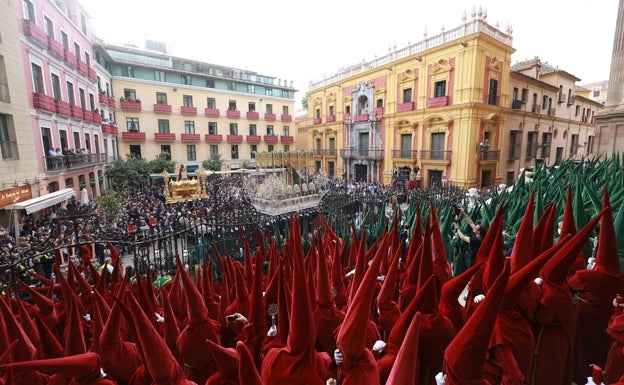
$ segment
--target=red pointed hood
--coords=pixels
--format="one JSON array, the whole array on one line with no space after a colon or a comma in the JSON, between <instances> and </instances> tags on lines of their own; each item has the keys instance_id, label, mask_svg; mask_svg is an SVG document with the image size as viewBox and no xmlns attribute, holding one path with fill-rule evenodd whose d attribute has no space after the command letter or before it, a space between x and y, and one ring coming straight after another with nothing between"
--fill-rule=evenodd
<instances>
[{"instance_id":1,"label":"red pointed hood","mask_svg":"<svg viewBox=\"0 0 624 385\"><path fill-rule=\"evenodd\" d=\"M187 306L188 324L194 326L203 324L208 322L208 310L199 291L193 282L181 261L179 257L176 257L178 268L178 273L183 286L183 291L185 295Z\"/></svg>"},{"instance_id":2,"label":"red pointed hood","mask_svg":"<svg viewBox=\"0 0 624 385\"><path fill-rule=\"evenodd\" d=\"M341 245L338 241L336 244L336 249L340 248L340 254L334 254L334 258L332 261L331 273L332 277L332 287L336 290L336 295L334 299L334 302L338 308L341 308L347 304L347 293L346 289L344 285L344 277L343 266L346 255L348 248L348 241Z\"/></svg>"},{"instance_id":3,"label":"red pointed hood","mask_svg":"<svg viewBox=\"0 0 624 385\"><path fill-rule=\"evenodd\" d=\"M56 308L53 300L45 296L34 290L27 285L23 282L19 280L20 288L27 292L30 297L34 302L38 308L40 315L46 320L46 324L53 329L59 322L57 313Z\"/></svg>"},{"instance_id":4,"label":"red pointed hood","mask_svg":"<svg viewBox=\"0 0 624 385\"><path fill-rule=\"evenodd\" d=\"M60 270L59 266L55 264L53 266L53 270L55 274L56 278L60 285L63 298L63 302L67 305L75 296L75 294L71 286ZM85 313L84 308L81 302L77 300L77 305L81 313ZM71 276L73 274L69 273L73 270L69 269L68 268L68 276Z\"/></svg>"},{"instance_id":5,"label":"red pointed hood","mask_svg":"<svg viewBox=\"0 0 624 385\"><path fill-rule=\"evenodd\" d=\"M62 357L64 353L64 348L58 340L53 334L49 328L43 320L38 312L33 313L34 320L38 330L41 346L43 353L43 357L48 358L55 358Z\"/></svg>"},{"instance_id":6,"label":"red pointed hood","mask_svg":"<svg viewBox=\"0 0 624 385\"><path fill-rule=\"evenodd\" d=\"M446 251L442 234L440 228L438 219L435 213L435 209L432 208L431 215L432 253L433 251L433 271L440 284L441 285L451 279L451 273L452 275L451 267L447 259Z\"/></svg>"},{"instance_id":7,"label":"red pointed hood","mask_svg":"<svg viewBox=\"0 0 624 385\"><path fill-rule=\"evenodd\" d=\"M404 341L399 351L386 383L388 385L417 384L419 368L419 357L418 353L421 318L421 314L417 312L407 331Z\"/></svg>"},{"instance_id":8,"label":"red pointed hood","mask_svg":"<svg viewBox=\"0 0 624 385\"><path fill-rule=\"evenodd\" d=\"M399 260L401 256L401 249L398 247L392 258L389 266L388 271L377 297L377 306L381 309L387 309L393 306L397 306L394 300L398 284L398 278L399 274L398 267Z\"/></svg>"},{"instance_id":9,"label":"red pointed hood","mask_svg":"<svg viewBox=\"0 0 624 385\"><path fill-rule=\"evenodd\" d=\"M410 241L405 254L405 259L408 266L412 264L414 258L417 254L417 250L420 248L423 237L422 222L420 210L419 206L417 206L416 211L416 217L414 222L413 227L412 233L409 239Z\"/></svg>"},{"instance_id":10,"label":"red pointed hood","mask_svg":"<svg viewBox=\"0 0 624 385\"><path fill-rule=\"evenodd\" d=\"M4 330L2 334L7 336L7 341L19 340L20 342L15 348L13 355L13 361L19 362L22 361L29 361L35 359L37 354L37 350L19 322L15 318L11 310L6 303L3 297L0 301L0 312L2 321L1 326Z\"/></svg>"},{"instance_id":11,"label":"red pointed hood","mask_svg":"<svg viewBox=\"0 0 624 385\"><path fill-rule=\"evenodd\" d=\"M611 207L610 208L609 196L607 188L605 186L603 198L602 207L605 212L600 223L600 227L598 245L596 256L595 269L608 272L616 273L620 273L620 261L618 255L618 246L617 239Z\"/></svg>"},{"instance_id":12,"label":"red pointed hood","mask_svg":"<svg viewBox=\"0 0 624 385\"><path fill-rule=\"evenodd\" d=\"M247 240L245 240L243 249L244 261L244 280L246 284L248 291L251 290L253 279L253 267L252 260Z\"/></svg>"},{"instance_id":13,"label":"red pointed hood","mask_svg":"<svg viewBox=\"0 0 624 385\"><path fill-rule=\"evenodd\" d=\"M316 302L318 306L333 307L334 305L333 297L331 291L329 273L327 263L327 258L322 254L317 260L316 275L315 273L316 283ZM335 250L333 242L330 246L331 250ZM315 239L313 243L317 243Z\"/></svg>"},{"instance_id":14,"label":"red pointed hood","mask_svg":"<svg viewBox=\"0 0 624 385\"><path fill-rule=\"evenodd\" d=\"M556 203L552 201L546 208L539 219L533 230L534 258L539 254L553 246L556 212Z\"/></svg>"},{"instance_id":15,"label":"red pointed hood","mask_svg":"<svg viewBox=\"0 0 624 385\"><path fill-rule=\"evenodd\" d=\"M111 261L113 266L117 264L118 259L119 261L120 253L119 251L112 243L108 242L107 242L106 246L110 253Z\"/></svg>"},{"instance_id":16,"label":"red pointed hood","mask_svg":"<svg viewBox=\"0 0 624 385\"><path fill-rule=\"evenodd\" d=\"M69 307L68 312L67 325L65 331L65 356L69 356L86 353L86 347L81 317L77 305L76 307L77 300L72 299L68 304Z\"/></svg>"},{"instance_id":17,"label":"red pointed hood","mask_svg":"<svg viewBox=\"0 0 624 385\"><path fill-rule=\"evenodd\" d=\"M509 263L505 263L504 267L485 297L460 331L446 349L444 355L444 371L447 376L447 384L476 385L481 385L485 383L483 378L484 364L486 360L492 334L497 316L502 302L510 271Z\"/></svg>"},{"instance_id":18,"label":"red pointed hood","mask_svg":"<svg viewBox=\"0 0 624 385\"><path fill-rule=\"evenodd\" d=\"M43 373L50 374L59 374L67 377L71 377L81 381L93 381L100 378L100 373L101 365L99 356L95 353L90 352L77 355L58 358L46 359L27 361L4 365L5 368L12 368L14 371L19 370L32 370Z\"/></svg>"},{"instance_id":19,"label":"red pointed hood","mask_svg":"<svg viewBox=\"0 0 624 385\"><path fill-rule=\"evenodd\" d=\"M91 344L88 351L95 353L102 357L103 353L99 340L99 336L100 336L104 328L104 322L100 310L99 306L94 306L92 317L93 327L93 337L91 341Z\"/></svg>"},{"instance_id":20,"label":"red pointed hood","mask_svg":"<svg viewBox=\"0 0 624 385\"><path fill-rule=\"evenodd\" d=\"M530 262L533 258L534 251L533 232L534 208L535 190L532 190L525 211L522 221L518 230L511 256L511 272L512 274L519 270Z\"/></svg>"},{"instance_id":21,"label":"red pointed hood","mask_svg":"<svg viewBox=\"0 0 624 385\"><path fill-rule=\"evenodd\" d=\"M165 291L161 291L160 296L163 309L164 321L164 338L165 342L170 349L176 349L176 342L180 334L180 329L174 312L171 306L168 295Z\"/></svg>"},{"instance_id":22,"label":"red pointed hood","mask_svg":"<svg viewBox=\"0 0 624 385\"><path fill-rule=\"evenodd\" d=\"M238 353L239 358L238 373L238 377L241 385L264 385L264 384L256 368L251 354L246 345L242 341L238 341L236 346L236 350Z\"/></svg>"},{"instance_id":23,"label":"red pointed hood","mask_svg":"<svg viewBox=\"0 0 624 385\"><path fill-rule=\"evenodd\" d=\"M293 268L293 282L290 323L287 345L290 351L294 353L302 353L313 348L315 335L315 331L306 279L303 260L301 238L299 234L299 225L297 215L292 215L290 225L290 234L288 243L292 252Z\"/></svg>"},{"instance_id":24,"label":"red pointed hood","mask_svg":"<svg viewBox=\"0 0 624 385\"><path fill-rule=\"evenodd\" d=\"M264 310L265 308L263 292L263 275L264 253L262 250L258 250L255 255L256 259L253 273L250 300L249 313L249 322L251 323L258 334L266 334L268 329L267 320Z\"/></svg>"},{"instance_id":25,"label":"red pointed hood","mask_svg":"<svg viewBox=\"0 0 624 385\"><path fill-rule=\"evenodd\" d=\"M572 235L576 234L577 229L576 228L574 214L572 194L572 186L568 183L567 189L567 193L566 202L562 224L559 237L563 237L568 234Z\"/></svg>"},{"instance_id":26,"label":"red pointed hood","mask_svg":"<svg viewBox=\"0 0 624 385\"><path fill-rule=\"evenodd\" d=\"M344 360L343 365L348 368L360 359L365 352L366 328L362 326L367 324L370 318L371 307L375 289L375 284L381 260L381 258L378 252L369 267L348 309L343 323L337 336L337 347L342 351ZM386 243L382 241L381 252L387 252L383 246Z\"/></svg>"},{"instance_id":27,"label":"red pointed hood","mask_svg":"<svg viewBox=\"0 0 624 385\"><path fill-rule=\"evenodd\" d=\"M239 358L236 350L232 348L227 348L210 340L206 340L209 350L213 357L219 372L221 379L225 381L238 381Z\"/></svg>"},{"instance_id":28,"label":"red pointed hood","mask_svg":"<svg viewBox=\"0 0 624 385\"><path fill-rule=\"evenodd\" d=\"M230 306L229 293L230 290L229 285L229 280L228 275L224 272L222 275L222 280L220 288L219 316L219 321L224 323L226 315L228 315L227 310Z\"/></svg>"},{"instance_id":29,"label":"red pointed hood","mask_svg":"<svg viewBox=\"0 0 624 385\"><path fill-rule=\"evenodd\" d=\"M16 301L18 309L20 323L25 333L29 338L37 351L37 358L44 358L40 338L39 332L37 327L35 323L27 311L23 301L18 299Z\"/></svg>"},{"instance_id":30,"label":"red pointed hood","mask_svg":"<svg viewBox=\"0 0 624 385\"><path fill-rule=\"evenodd\" d=\"M489 230L486 234L486 238L491 234L494 239L489 248L489 256L486 263L483 278L483 284L486 292L500 274L505 263L505 258L503 252L503 247L502 220L500 221L496 221L496 226ZM480 247L479 252L484 248L483 243ZM477 260L481 260L478 257Z\"/></svg>"},{"instance_id":31,"label":"red pointed hood","mask_svg":"<svg viewBox=\"0 0 624 385\"><path fill-rule=\"evenodd\" d=\"M462 328L467 319L467 312L465 307L459 302L459 298L476 272L483 268L484 261L474 265L457 276L446 282L442 285L438 307L439 313L452 321L457 333Z\"/></svg>"},{"instance_id":32,"label":"red pointed hood","mask_svg":"<svg viewBox=\"0 0 624 385\"><path fill-rule=\"evenodd\" d=\"M150 321L140 309L137 300L130 294L127 299L129 303L130 313L138 339L143 358L148 371L156 385L167 385L190 384L191 382L185 379L181 369L176 360L162 338L154 328Z\"/></svg>"},{"instance_id":33,"label":"red pointed hood","mask_svg":"<svg viewBox=\"0 0 624 385\"><path fill-rule=\"evenodd\" d=\"M431 229L428 217L425 226L425 230L424 237L422 243L421 251L420 264L418 274L418 283L417 290L421 288L425 281L427 281L433 274L433 269L432 244Z\"/></svg>"},{"instance_id":34,"label":"red pointed hood","mask_svg":"<svg viewBox=\"0 0 624 385\"><path fill-rule=\"evenodd\" d=\"M502 232L503 220L503 208L505 204L504 199L500 203L494 218L491 223L488 231L483 239L475 260L475 264L483 260L487 260L490 255L490 251L495 241L498 232Z\"/></svg>"}]
</instances>

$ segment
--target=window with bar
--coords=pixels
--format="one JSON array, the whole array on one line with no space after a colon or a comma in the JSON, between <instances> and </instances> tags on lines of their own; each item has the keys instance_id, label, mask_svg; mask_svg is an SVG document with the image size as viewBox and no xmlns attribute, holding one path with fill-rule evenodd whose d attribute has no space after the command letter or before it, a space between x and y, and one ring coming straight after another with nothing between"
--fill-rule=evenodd
<instances>
[{"instance_id":1,"label":"window with bar","mask_svg":"<svg viewBox=\"0 0 624 385\"><path fill-rule=\"evenodd\" d=\"M156 94L156 98L157 104L162 105L167 105L167 94L163 92L157 92Z\"/></svg>"},{"instance_id":2,"label":"window with bar","mask_svg":"<svg viewBox=\"0 0 624 385\"><path fill-rule=\"evenodd\" d=\"M217 135L218 133L218 129L217 122L208 122L208 134L213 135Z\"/></svg>"},{"instance_id":3,"label":"window with bar","mask_svg":"<svg viewBox=\"0 0 624 385\"><path fill-rule=\"evenodd\" d=\"M207 98L207 108L210 109L216 109L216 102L215 98L209 98L211 97Z\"/></svg>"},{"instance_id":4,"label":"window with bar","mask_svg":"<svg viewBox=\"0 0 624 385\"><path fill-rule=\"evenodd\" d=\"M188 107L193 107L193 100L192 95L183 95L183 106Z\"/></svg>"},{"instance_id":5,"label":"window with bar","mask_svg":"<svg viewBox=\"0 0 624 385\"><path fill-rule=\"evenodd\" d=\"M139 119L134 117L127 117L126 119L127 127L127 131L130 132L140 132Z\"/></svg>"},{"instance_id":6,"label":"window with bar","mask_svg":"<svg viewBox=\"0 0 624 385\"><path fill-rule=\"evenodd\" d=\"M187 160L190 161L195 161L196 159L196 146L194 145L188 145L186 146L187 152Z\"/></svg>"},{"instance_id":7,"label":"window with bar","mask_svg":"<svg viewBox=\"0 0 624 385\"><path fill-rule=\"evenodd\" d=\"M170 133L170 127L169 120L163 119L158 119L158 132L161 133Z\"/></svg>"},{"instance_id":8,"label":"window with bar","mask_svg":"<svg viewBox=\"0 0 624 385\"><path fill-rule=\"evenodd\" d=\"M188 134L195 134L195 126L194 121L185 121L184 123L185 129L185 133Z\"/></svg>"}]
</instances>

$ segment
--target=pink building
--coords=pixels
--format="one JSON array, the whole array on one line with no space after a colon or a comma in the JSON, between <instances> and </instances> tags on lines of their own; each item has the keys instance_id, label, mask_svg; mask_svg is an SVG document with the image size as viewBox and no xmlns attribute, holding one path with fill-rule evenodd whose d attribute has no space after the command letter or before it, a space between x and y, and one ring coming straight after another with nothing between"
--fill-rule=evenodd
<instances>
[{"instance_id":1,"label":"pink building","mask_svg":"<svg viewBox=\"0 0 624 385\"><path fill-rule=\"evenodd\" d=\"M91 198L100 194L104 187L104 170L107 159L102 141L101 117L99 113L99 101L98 78L92 61L91 27L87 13L76 0L22 0L14 2L16 9L30 113L37 167L38 192L33 188L33 196L40 196L67 188L73 188L79 198L81 189L85 186Z\"/></svg>"}]
</instances>

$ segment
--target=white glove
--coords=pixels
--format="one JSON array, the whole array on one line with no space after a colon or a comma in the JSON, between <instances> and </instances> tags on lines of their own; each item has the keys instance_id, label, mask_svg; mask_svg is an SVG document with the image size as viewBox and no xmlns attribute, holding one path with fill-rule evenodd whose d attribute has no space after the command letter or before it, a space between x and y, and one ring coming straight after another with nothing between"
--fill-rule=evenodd
<instances>
[{"instance_id":1,"label":"white glove","mask_svg":"<svg viewBox=\"0 0 624 385\"><path fill-rule=\"evenodd\" d=\"M330 378L326 381L326 385L335 385L337 384L335 379L334 378Z\"/></svg>"},{"instance_id":2,"label":"white glove","mask_svg":"<svg viewBox=\"0 0 624 385\"><path fill-rule=\"evenodd\" d=\"M437 385L446 385L446 375L441 372L439 372L435 377L435 378Z\"/></svg>"},{"instance_id":3,"label":"white glove","mask_svg":"<svg viewBox=\"0 0 624 385\"><path fill-rule=\"evenodd\" d=\"M383 276L378 276L377 279L378 281L383 282L385 281L385 275L381 275Z\"/></svg>"},{"instance_id":4,"label":"white glove","mask_svg":"<svg viewBox=\"0 0 624 385\"><path fill-rule=\"evenodd\" d=\"M343 357L342 352L338 349L337 348L334 352L334 361L335 361L337 365L341 365L343 362Z\"/></svg>"},{"instance_id":5,"label":"white glove","mask_svg":"<svg viewBox=\"0 0 624 385\"><path fill-rule=\"evenodd\" d=\"M344 276L348 277L351 276L355 274L355 269L352 270L345 274L347 275Z\"/></svg>"},{"instance_id":6,"label":"white glove","mask_svg":"<svg viewBox=\"0 0 624 385\"><path fill-rule=\"evenodd\" d=\"M618 295L613 299L613 303L612 301L614 307L624 307L624 303L621 303L622 299L620 295Z\"/></svg>"},{"instance_id":7,"label":"white glove","mask_svg":"<svg viewBox=\"0 0 624 385\"><path fill-rule=\"evenodd\" d=\"M595 264L596 259L593 257L589 257L588 260L587 267L586 265L587 270L592 270Z\"/></svg>"},{"instance_id":8,"label":"white glove","mask_svg":"<svg viewBox=\"0 0 624 385\"><path fill-rule=\"evenodd\" d=\"M275 337L277 333L277 329L276 325L272 325L269 329L267 335L269 337Z\"/></svg>"},{"instance_id":9,"label":"white glove","mask_svg":"<svg viewBox=\"0 0 624 385\"><path fill-rule=\"evenodd\" d=\"M479 294L481 295L477 295L474 299L474 303L478 303L482 301L485 297L483 294Z\"/></svg>"},{"instance_id":10,"label":"white glove","mask_svg":"<svg viewBox=\"0 0 624 385\"><path fill-rule=\"evenodd\" d=\"M164 323L165 321L165 320L159 313L155 313L157 323Z\"/></svg>"},{"instance_id":11,"label":"white glove","mask_svg":"<svg viewBox=\"0 0 624 385\"><path fill-rule=\"evenodd\" d=\"M81 317L87 322L91 321L91 318L90 314L87 313L87 314Z\"/></svg>"},{"instance_id":12,"label":"white glove","mask_svg":"<svg viewBox=\"0 0 624 385\"><path fill-rule=\"evenodd\" d=\"M543 282L543 279L539 277L538 277L534 279L534 281L537 285L541 286Z\"/></svg>"},{"instance_id":13,"label":"white glove","mask_svg":"<svg viewBox=\"0 0 624 385\"><path fill-rule=\"evenodd\" d=\"M106 378L107 374L104 372L103 368L100 367L100 378Z\"/></svg>"},{"instance_id":14,"label":"white glove","mask_svg":"<svg viewBox=\"0 0 624 385\"><path fill-rule=\"evenodd\" d=\"M372 348L372 350L379 352L385 348L386 344L383 340L377 340L374 344Z\"/></svg>"}]
</instances>

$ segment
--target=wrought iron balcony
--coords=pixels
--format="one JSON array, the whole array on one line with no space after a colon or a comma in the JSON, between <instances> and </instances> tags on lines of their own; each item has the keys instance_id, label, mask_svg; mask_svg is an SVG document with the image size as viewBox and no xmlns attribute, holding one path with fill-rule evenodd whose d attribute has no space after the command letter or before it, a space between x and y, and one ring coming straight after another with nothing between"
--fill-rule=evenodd
<instances>
[{"instance_id":1,"label":"wrought iron balcony","mask_svg":"<svg viewBox=\"0 0 624 385\"><path fill-rule=\"evenodd\" d=\"M54 54L56 56L61 59L64 59L64 48L62 44L54 39L53 37L49 36L47 36L47 44L48 50Z\"/></svg>"},{"instance_id":2,"label":"wrought iron balcony","mask_svg":"<svg viewBox=\"0 0 624 385\"><path fill-rule=\"evenodd\" d=\"M68 103L61 100L55 100L56 112L61 115L67 116L71 116L71 105Z\"/></svg>"},{"instance_id":3,"label":"wrought iron balcony","mask_svg":"<svg viewBox=\"0 0 624 385\"><path fill-rule=\"evenodd\" d=\"M200 134L196 134L185 133L181 134L181 140L184 141L195 141L197 142L201 140L201 138Z\"/></svg>"},{"instance_id":4,"label":"wrought iron balcony","mask_svg":"<svg viewBox=\"0 0 624 385\"><path fill-rule=\"evenodd\" d=\"M98 99L101 104L108 104L108 97L106 93L99 92Z\"/></svg>"},{"instance_id":5,"label":"wrought iron balcony","mask_svg":"<svg viewBox=\"0 0 624 385\"><path fill-rule=\"evenodd\" d=\"M280 120L285 122L289 122L292 121L292 115L287 114L283 114L280 116Z\"/></svg>"},{"instance_id":6,"label":"wrought iron balcony","mask_svg":"<svg viewBox=\"0 0 624 385\"><path fill-rule=\"evenodd\" d=\"M33 106L35 109L39 109L51 112L56 112L56 106L55 101L53 98L42 93L36 93L36 92L32 94L33 100Z\"/></svg>"},{"instance_id":7,"label":"wrought iron balcony","mask_svg":"<svg viewBox=\"0 0 624 385\"><path fill-rule=\"evenodd\" d=\"M265 113L264 118L266 120L272 120L272 121L276 120L276 114L270 113Z\"/></svg>"},{"instance_id":8,"label":"wrought iron balcony","mask_svg":"<svg viewBox=\"0 0 624 385\"><path fill-rule=\"evenodd\" d=\"M118 135L118 129L115 125L108 123L104 123L100 126L102 127L102 131L105 135L106 134Z\"/></svg>"},{"instance_id":9,"label":"wrought iron balcony","mask_svg":"<svg viewBox=\"0 0 624 385\"><path fill-rule=\"evenodd\" d=\"M23 21L24 33L26 36L31 38L43 45L47 47L48 42L47 40L47 36L44 30L40 28L33 22L29 20L25 19Z\"/></svg>"},{"instance_id":10,"label":"wrought iron balcony","mask_svg":"<svg viewBox=\"0 0 624 385\"><path fill-rule=\"evenodd\" d=\"M354 118L354 122L365 122L369 120L369 115L367 114L363 114L359 115L355 115Z\"/></svg>"},{"instance_id":11,"label":"wrought iron balcony","mask_svg":"<svg viewBox=\"0 0 624 385\"><path fill-rule=\"evenodd\" d=\"M276 135L265 135L264 138L264 142L271 143L275 143L277 142L279 137Z\"/></svg>"},{"instance_id":12,"label":"wrought iron balcony","mask_svg":"<svg viewBox=\"0 0 624 385\"><path fill-rule=\"evenodd\" d=\"M249 135L246 137L246 141L249 142L261 142L262 138L260 135Z\"/></svg>"},{"instance_id":13,"label":"wrought iron balcony","mask_svg":"<svg viewBox=\"0 0 624 385\"><path fill-rule=\"evenodd\" d=\"M280 135L280 141L283 142L291 143L294 142L294 137L292 136L286 136L282 135L281 137Z\"/></svg>"},{"instance_id":14,"label":"wrought iron balcony","mask_svg":"<svg viewBox=\"0 0 624 385\"><path fill-rule=\"evenodd\" d=\"M436 160L447 161L451 160L452 151L448 150L420 150L421 154L420 159L423 160Z\"/></svg>"},{"instance_id":15,"label":"wrought iron balcony","mask_svg":"<svg viewBox=\"0 0 624 385\"><path fill-rule=\"evenodd\" d=\"M406 159L417 159L417 150L394 149L393 149L392 152L392 156L393 158Z\"/></svg>"},{"instance_id":16,"label":"wrought iron balcony","mask_svg":"<svg viewBox=\"0 0 624 385\"><path fill-rule=\"evenodd\" d=\"M383 149L341 149L340 152L342 158L347 159L358 159L375 160L379 160L383 159Z\"/></svg>"},{"instance_id":17,"label":"wrought iron balcony","mask_svg":"<svg viewBox=\"0 0 624 385\"><path fill-rule=\"evenodd\" d=\"M336 116L334 115L330 115L326 116L326 122L328 123L335 122L336 120Z\"/></svg>"},{"instance_id":18,"label":"wrought iron balcony","mask_svg":"<svg viewBox=\"0 0 624 385\"><path fill-rule=\"evenodd\" d=\"M480 161L498 161L500 158L500 150L483 150L478 153L478 157Z\"/></svg>"},{"instance_id":19,"label":"wrought iron balcony","mask_svg":"<svg viewBox=\"0 0 624 385\"><path fill-rule=\"evenodd\" d=\"M121 106L122 109L127 110L137 111L141 111L141 101L139 100L128 100L124 98L122 98L120 102Z\"/></svg>"},{"instance_id":20,"label":"wrought iron balcony","mask_svg":"<svg viewBox=\"0 0 624 385\"><path fill-rule=\"evenodd\" d=\"M412 102L405 102L407 103L402 103L398 104L397 108L397 112L401 113L402 112L414 111L414 103Z\"/></svg>"},{"instance_id":21,"label":"wrought iron balcony","mask_svg":"<svg viewBox=\"0 0 624 385\"><path fill-rule=\"evenodd\" d=\"M254 111L249 111L246 113L246 117L249 119L259 119L259 113Z\"/></svg>"},{"instance_id":22,"label":"wrought iron balcony","mask_svg":"<svg viewBox=\"0 0 624 385\"><path fill-rule=\"evenodd\" d=\"M442 107L448 105L448 96L439 96L441 97L429 98L427 101L427 108L433 108Z\"/></svg>"},{"instance_id":23,"label":"wrought iron balcony","mask_svg":"<svg viewBox=\"0 0 624 385\"><path fill-rule=\"evenodd\" d=\"M226 140L229 142L242 142L243 140L243 135L227 135Z\"/></svg>"},{"instance_id":24,"label":"wrought iron balcony","mask_svg":"<svg viewBox=\"0 0 624 385\"><path fill-rule=\"evenodd\" d=\"M83 109L80 107L75 105L71 105L71 116L77 119L84 119Z\"/></svg>"},{"instance_id":25,"label":"wrought iron balcony","mask_svg":"<svg viewBox=\"0 0 624 385\"><path fill-rule=\"evenodd\" d=\"M70 51L67 49L65 49L64 52L64 58L66 62L70 65L75 68L78 68L78 59L75 54Z\"/></svg>"},{"instance_id":26,"label":"wrought iron balcony","mask_svg":"<svg viewBox=\"0 0 624 385\"><path fill-rule=\"evenodd\" d=\"M122 132L122 140L131 140L144 141L146 138L146 134L143 132Z\"/></svg>"},{"instance_id":27,"label":"wrought iron balcony","mask_svg":"<svg viewBox=\"0 0 624 385\"><path fill-rule=\"evenodd\" d=\"M106 153L96 153L92 154L61 155L55 156L45 156L44 161L47 171L58 171L66 169L71 169L87 167L105 163L107 162L107 157Z\"/></svg>"},{"instance_id":28,"label":"wrought iron balcony","mask_svg":"<svg viewBox=\"0 0 624 385\"><path fill-rule=\"evenodd\" d=\"M334 149L313 149L312 151L314 156L323 156L334 157L337 155L337 151L334 147Z\"/></svg>"},{"instance_id":29,"label":"wrought iron balcony","mask_svg":"<svg viewBox=\"0 0 624 385\"><path fill-rule=\"evenodd\" d=\"M234 110L227 110L227 117L232 118L240 118L240 111Z\"/></svg>"},{"instance_id":30,"label":"wrought iron balcony","mask_svg":"<svg viewBox=\"0 0 624 385\"><path fill-rule=\"evenodd\" d=\"M321 118L314 118L313 123L314 125L321 124L322 121Z\"/></svg>"}]
</instances>

